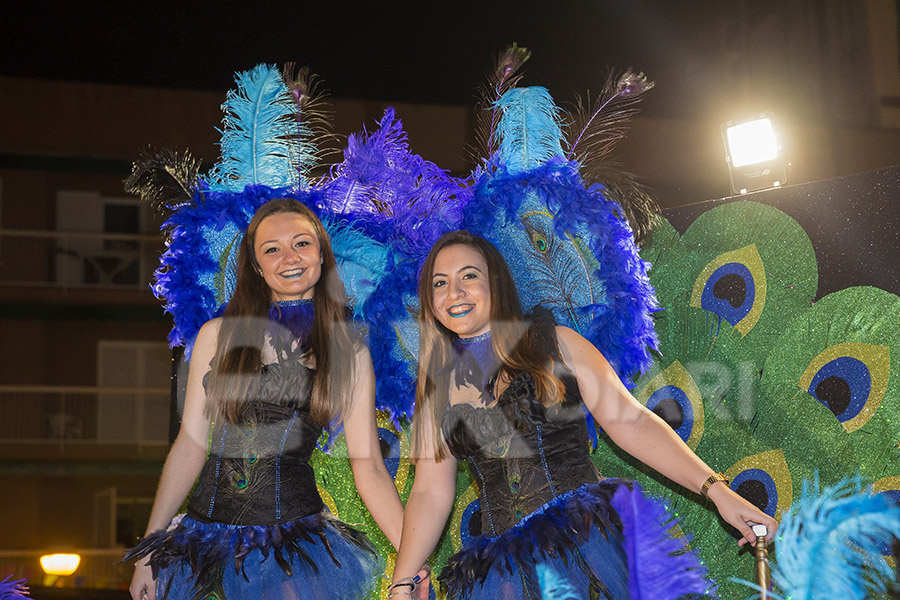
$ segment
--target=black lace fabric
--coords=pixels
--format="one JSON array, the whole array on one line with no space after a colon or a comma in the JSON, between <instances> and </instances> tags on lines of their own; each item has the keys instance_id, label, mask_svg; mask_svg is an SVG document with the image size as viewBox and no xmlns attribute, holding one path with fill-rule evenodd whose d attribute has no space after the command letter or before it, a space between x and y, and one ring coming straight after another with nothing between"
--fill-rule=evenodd
<instances>
[{"instance_id":1,"label":"black lace fabric","mask_svg":"<svg viewBox=\"0 0 900 600\"><path fill-rule=\"evenodd\" d=\"M530 373L521 373L515 376L495 404L485 408L463 403L452 405L442 418L442 431L454 456L468 462L471 475L477 482L481 491L482 532L491 535L498 535L557 496L575 489L583 484L600 481L600 476L589 455L587 431L580 396L572 376L563 377L567 392L564 403L556 407L546 409L536 397L534 381Z\"/></svg>"}]
</instances>

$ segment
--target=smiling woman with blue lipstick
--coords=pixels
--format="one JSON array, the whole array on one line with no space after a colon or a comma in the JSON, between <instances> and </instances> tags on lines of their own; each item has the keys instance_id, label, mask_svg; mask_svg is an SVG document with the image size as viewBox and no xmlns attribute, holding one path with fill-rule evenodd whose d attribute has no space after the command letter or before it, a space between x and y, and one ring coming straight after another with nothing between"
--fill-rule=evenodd
<instances>
[{"instance_id":1,"label":"smiling woman with blue lipstick","mask_svg":"<svg viewBox=\"0 0 900 600\"><path fill-rule=\"evenodd\" d=\"M426 599L429 585L420 585L415 574L438 542L454 502L458 460L465 460L479 489L482 534L469 540L449 561L440 578L450 599L518 600L544 597L539 582L545 568L555 573L555 586L567 586L573 597L622 600L696 598L712 595L715 585L706 580L704 568L682 539L668 537L669 519L663 506L645 497L636 483L600 477L590 455L583 409L589 410L607 435L624 450L682 486L708 497L725 520L741 532L740 544L756 541L749 523L766 524L771 538L776 522L723 484L724 478L701 461L661 419L632 398L600 351L573 330L555 325L548 311L538 309L525 318L510 271L495 246L464 231L442 235L429 254L420 272L419 361L412 443L417 472L409 499L390 597Z\"/></svg>"},{"instance_id":2,"label":"smiling woman with blue lipstick","mask_svg":"<svg viewBox=\"0 0 900 600\"><path fill-rule=\"evenodd\" d=\"M436 257L432 276L433 302L435 314L442 323L447 320L460 338L471 338L485 333L490 330L490 308L491 296L486 262L483 256L468 246L456 245L448 247Z\"/></svg>"},{"instance_id":3,"label":"smiling woman with blue lipstick","mask_svg":"<svg viewBox=\"0 0 900 600\"><path fill-rule=\"evenodd\" d=\"M373 369L369 352L347 318L346 300L329 239L319 219L297 199L273 199L259 207L240 243L234 292L223 315L204 324L193 346L182 425L165 464L145 537L128 556L138 558L130 590L134 600L187 600L294 599L339 600L365 597L383 573L383 564L363 534L329 515L323 504L309 460L323 429L342 423L355 482L362 499L392 544L399 546L403 509L397 490L383 462L375 422ZM190 491L187 515L174 516Z\"/></svg>"}]
</instances>

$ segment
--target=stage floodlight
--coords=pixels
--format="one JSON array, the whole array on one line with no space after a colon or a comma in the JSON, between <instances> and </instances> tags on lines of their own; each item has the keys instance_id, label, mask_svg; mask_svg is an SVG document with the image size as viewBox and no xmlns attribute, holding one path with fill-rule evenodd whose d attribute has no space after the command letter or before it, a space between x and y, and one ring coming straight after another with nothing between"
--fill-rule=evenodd
<instances>
[{"instance_id":1,"label":"stage floodlight","mask_svg":"<svg viewBox=\"0 0 900 600\"><path fill-rule=\"evenodd\" d=\"M771 117L764 113L755 119L741 122L729 121L723 125L722 131L726 149L726 157L729 167L733 194L741 194L780 186L787 184L787 170L781 147Z\"/></svg>"}]
</instances>

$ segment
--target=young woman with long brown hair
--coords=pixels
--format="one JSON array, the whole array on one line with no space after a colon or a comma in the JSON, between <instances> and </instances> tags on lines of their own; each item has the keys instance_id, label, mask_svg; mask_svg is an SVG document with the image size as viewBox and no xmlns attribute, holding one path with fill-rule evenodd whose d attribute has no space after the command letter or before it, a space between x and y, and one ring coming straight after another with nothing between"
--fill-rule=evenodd
<instances>
[{"instance_id":1,"label":"young woman with long brown hair","mask_svg":"<svg viewBox=\"0 0 900 600\"><path fill-rule=\"evenodd\" d=\"M182 425L165 464L144 540L129 555L138 559L130 590L134 600L277 598L337 599L364 597L384 571L377 554L363 534L330 516L324 508L309 460L324 427L342 422L357 490L391 543L399 547L403 508L380 451L374 415L374 380L371 357L346 315L346 301L328 236L318 218L297 199L273 199L262 205L255 214L240 244L234 293L223 316L203 325L193 346ZM172 520L193 486L186 515Z\"/></svg>"},{"instance_id":2,"label":"young woman with long brown hair","mask_svg":"<svg viewBox=\"0 0 900 600\"><path fill-rule=\"evenodd\" d=\"M454 502L458 459L465 459L479 487L483 532L452 557L441 577L451 598L519 599L540 597L539 570L548 568L580 598L673 598L686 594L702 595L712 589L698 560L677 541L666 537L663 509L642 496L636 483L601 478L590 457L583 405L618 446L683 487L708 496L724 519L740 531L742 543L756 541L749 523L766 524L771 538L777 525L774 520L719 482L724 480L694 454L665 422L632 398L601 353L574 330L554 325L549 314L524 317L513 280L503 257L489 242L462 231L445 234L430 251L420 274L419 363L413 431L417 475L407 504L401 545L391 589L392 597L426 597L427 585L417 589L413 576L437 544ZM662 540L652 565L638 565L631 552L639 529L648 527L649 538ZM647 593L647 584L657 585L658 592Z\"/></svg>"}]
</instances>

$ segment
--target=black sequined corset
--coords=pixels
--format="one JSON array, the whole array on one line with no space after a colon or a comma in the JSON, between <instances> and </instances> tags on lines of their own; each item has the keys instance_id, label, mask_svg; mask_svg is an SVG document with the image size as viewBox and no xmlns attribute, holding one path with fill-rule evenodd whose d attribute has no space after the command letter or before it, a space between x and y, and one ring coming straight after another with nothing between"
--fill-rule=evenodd
<instances>
[{"instance_id":1,"label":"black sequined corset","mask_svg":"<svg viewBox=\"0 0 900 600\"><path fill-rule=\"evenodd\" d=\"M217 422L212 429L209 457L200 475L188 507L188 513L197 520L243 525L266 525L288 521L319 512L323 507L309 461L323 427L309 423L308 399L312 371L294 360L264 365L255 397L242 423Z\"/></svg>"},{"instance_id":2,"label":"black sequined corset","mask_svg":"<svg viewBox=\"0 0 900 600\"><path fill-rule=\"evenodd\" d=\"M554 408L546 408L537 400L534 381L530 373L519 373L494 404L487 408L464 404L453 405L445 413L441 423L444 436L453 455L459 459L467 460L472 477L478 483L481 494L482 531L490 536L498 535L557 496L575 489L583 484L600 481L599 473L590 458L587 433L581 398L574 377L562 377L567 389L564 404Z\"/></svg>"}]
</instances>

